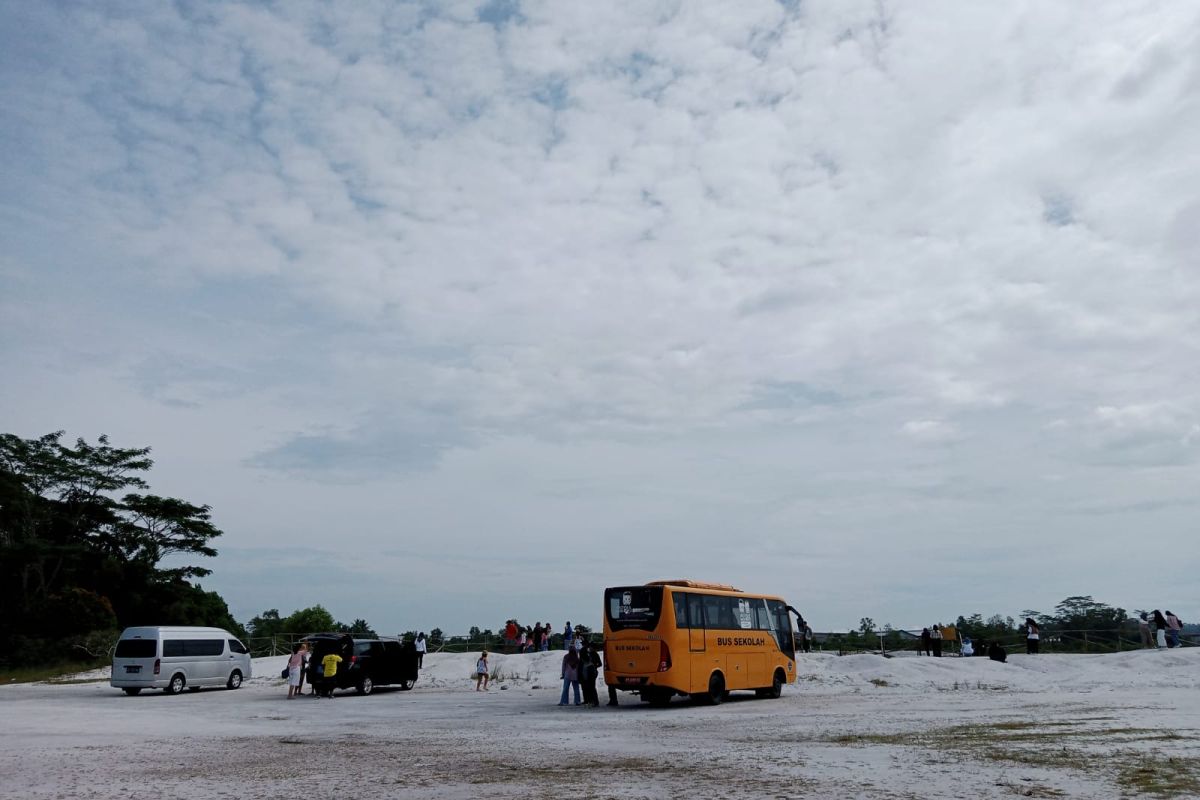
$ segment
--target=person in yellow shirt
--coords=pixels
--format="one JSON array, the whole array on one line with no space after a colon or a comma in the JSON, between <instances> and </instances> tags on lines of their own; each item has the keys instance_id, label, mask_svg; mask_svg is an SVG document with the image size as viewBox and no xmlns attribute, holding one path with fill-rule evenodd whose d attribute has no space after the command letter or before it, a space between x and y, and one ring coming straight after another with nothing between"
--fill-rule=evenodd
<instances>
[{"instance_id":1,"label":"person in yellow shirt","mask_svg":"<svg viewBox=\"0 0 1200 800\"><path fill-rule=\"evenodd\" d=\"M324 656L321 661L323 670L323 696L332 698L336 683L335 678L339 664L343 661L341 656L331 653Z\"/></svg>"}]
</instances>

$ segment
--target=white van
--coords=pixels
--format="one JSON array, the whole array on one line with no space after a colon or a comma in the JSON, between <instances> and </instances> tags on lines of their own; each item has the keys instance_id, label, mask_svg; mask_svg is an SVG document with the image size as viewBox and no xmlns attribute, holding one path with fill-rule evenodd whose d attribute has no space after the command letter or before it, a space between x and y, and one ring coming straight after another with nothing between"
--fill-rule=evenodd
<instances>
[{"instance_id":1,"label":"white van","mask_svg":"<svg viewBox=\"0 0 1200 800\"><path fill-rule=\"evenodd\" d=\"M159 688L170 694L179 693L184 687L194 691L204 686L224 686L230 689L238 689L244 680L251 677L251 659L248 649L232 634L222 629L207 627L152 627L128 627L121 635L114 654L110 684L130 695L137 695L142 689Z\"/></svg>"}]
</instances>

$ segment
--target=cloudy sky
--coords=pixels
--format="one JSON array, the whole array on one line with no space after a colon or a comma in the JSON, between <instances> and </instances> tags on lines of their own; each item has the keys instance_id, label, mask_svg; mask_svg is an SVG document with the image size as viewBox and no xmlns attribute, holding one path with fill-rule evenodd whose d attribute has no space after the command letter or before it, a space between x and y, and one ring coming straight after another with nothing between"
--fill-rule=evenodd
<instances>
[{"instance_id":1,"label":"cloudy sky","mask_svg":"<svg viewBox=\"0 0 1200 800\"><path fill-rule=\"evenodd\" d=\"M3 0L0 15L0 423L27 438L54 430L154 449L153 489L210 505L224 536L205 587L221 591L237 617L322 603L341 619L364 617L379 629L495 627L506 619L599 622L602 587L681 575L785 594L821 630L856 625L860 616L911 628L963 614L1045 610L1073 593L1132 608L1164 606L1196 616L1200 458L1200 7L1191 2L1014 3L764 2L44 3Z\"/></svg>"}]
</instances>

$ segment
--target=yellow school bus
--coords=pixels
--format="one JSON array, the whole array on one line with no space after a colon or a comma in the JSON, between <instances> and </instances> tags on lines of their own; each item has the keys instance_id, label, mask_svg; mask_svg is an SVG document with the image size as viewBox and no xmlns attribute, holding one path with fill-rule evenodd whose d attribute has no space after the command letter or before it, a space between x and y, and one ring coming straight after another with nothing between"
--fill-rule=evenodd
<instances>
[{"instance_id":1,"label":"yellow school bus","mask_svg":"<svg viewBox=\"0 0 1200 800\"><path fill-rule=\"evenodd\" d=\"M663 580L636 586L609 587L604 593L604 675L607 686L639 694L642 700L657 706L666 705L676 693L703 702L718 704L733 690L753 690L761 697L780 697L782 686L795 680L795 645L787 603L780 597L745 592L728 585L682 580Z\"/></svg>"}]
</instances>

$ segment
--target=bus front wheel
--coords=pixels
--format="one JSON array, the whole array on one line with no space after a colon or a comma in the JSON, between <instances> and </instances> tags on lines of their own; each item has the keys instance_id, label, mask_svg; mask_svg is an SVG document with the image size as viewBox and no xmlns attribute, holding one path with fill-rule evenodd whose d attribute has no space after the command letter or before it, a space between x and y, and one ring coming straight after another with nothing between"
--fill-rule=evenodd
<instances>
[{"instance_id":1,"label":"bus front wheel","mask_svg":"<svg viewBox=\"0 0 1200 800\"><path fill-rule=\"evenodd\" d=\"M782 693L782 689L785 678L781 670L777 670L774 675L772 684L770 687L758 690L757 694L759 697L775 699L780 697Z\"/></svg>"}]
</instances>

